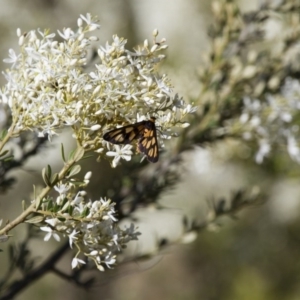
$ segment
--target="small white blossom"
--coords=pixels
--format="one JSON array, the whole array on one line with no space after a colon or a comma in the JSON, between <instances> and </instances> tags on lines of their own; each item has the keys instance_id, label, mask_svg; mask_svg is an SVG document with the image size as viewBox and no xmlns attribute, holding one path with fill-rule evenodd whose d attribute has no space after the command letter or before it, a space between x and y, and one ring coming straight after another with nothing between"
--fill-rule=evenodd
<instances>
[{"instance_id":1,"label":"small white blossom","mask_svg":"<svg viewBox=\"0 0 300 300\"><path fill-rule=\"evenodd\" d=\"M132 146L130 145L126 145L124 146L114 145L115 151L109 151L105 154L108 156L113 156L114 158L112 164L113 167L116 167L118 164L121 158L126 160L127 161L131 160L132 151L131 150Z\"/></svg>"},{"instance_id":2,"label":"small white blossom","mask_svg":"<svg viewBox=\"0 0 300 300\"><path fill-rule=\"evenodd\" d=\"M265 96L265 99L252 99L248 97L244 97L243 102L243 110L238 122L240 126L234 126L231 128L239 128L242 132L242 137L246 140L251 141L255 140L258 146L258 150L255 156L255 161L258 163L262 163L265 157L269 156L272 150L276 148L276 145L285 145L287 152L292 159L300 164L300 147L299 149L300 138L297 119L300 109L300 85L299 81L295 79L287 78L284 83L281 89L281 94L269 94Z\"/></svg>"},{"instance_id":3,"label":"small white blossom","mask_svg":"<svg viewBox=\"0 0 300 300\"><path fill-rule=\"evenodd\" d=\"M261 140L260 142L260 146L258 152L256 154L255 159L258 164L260 164L262 163L264 158L268 155L271 149L271 147L267 140Z\"/></svg>"},{"instance_id":4,"label":"small white blossom","mask_svg":"<svg viewBox=\"0 0 300 300\"><path fill-rule=\"evenodd\" d=\"M105 258L104 262L108 268L111 268L116 262L115 256L112 256L110 252Z\"/></svg>"},{"instance_id":5,"label":"small white blossom","mask_svg":"<svg viewBox=\"0 0 300 300\"><path fill-rule=\"evenodd\" d=\"M6 63L10 63L12 64L12 68L14 68L15 64L17 63L20 56L21 55L16 55L15 51L13 49L9 49L9 57L11 57L3 60Z\"/></svg>"},{"instance_id":6,"label":"small white blossom","mask_svg":"<svg viewBox=\"0 0 300 300\"><path fill-rule=\"evenodd\" d=\"M96 21L95 23L91 15L92 14L87 13L86 16L80 15L81 19L86 22L90 29L90 31L92 31L96 29L99 29L100 27L100 26Z\"/></svg>"},{"instance_id":7,"label":"small white blossom","mask_svg":"<svg viewBox=\"0 0 300 300\"><path fill-rule=\"evenodd\" d=\"M80 232L78 230L77 232L74 228L73 230L69 235L68 234L70 247L71 249L74 242L74 241L78 240L77 239L76 235Z\"/></svg>"},{"instance_id":8,"label":"small white blossom","mask_svg":"<svg viewBox=\"0 0 300 300\"><path fill-rule=\"evenodd\" d=\"M84 177L85 180L87 180L91 179L92 173L91 171L90 171L86 173Z\"/></svg>"},{"instance_id":9,"label":"small white blossom","mask_svg":"<svg viewBox=\"0 0 300 300\"><path fill-rule=\"evenodd\" d=\"M64 195L65 196L69 190L70 188L70 186L66 184L58 184L60 185L55 185L54 188L60 195Z\"/></svg>"},{"instance_id":10,"label":"small white blossom","mask_svg":"<svg viewBox=\"0 0 300 300\"><path fill-rule=\"evenodd\" d=\"M100 129L101 127L101 125L97 124L90 127L92 128L89 128L93 131L96 131Z\"/></svg>"},{"instance_id":11,"label":"small white blossom","mask_svg":"<svg viewBox=\"0 0 300 300\"><path fill-rule=\"evenodd\" d=\"M49 227L45 226L46 227L40 227L41 230L47 232L47 233L44 238L44 241L49 241L52 236L56 241L60 241L60 236L56 233L57 232L53 230Z\"/></svg>"},{"instance_id":12,"label":"small white blossom","mask_svg":"<svg viewBox=\"0 0 300 300\"><path fill-rule=\"evenodd\" d=\"M289 132L287 139L287 149L290 156L293 159L299 163L300 163L300 149L296 140L294 136L292 136Z\"/></svg>"},{"instance_id":13,"label":"small white blossom","mask_svg":"<svg viewBox=\"0 0 300 300\"><path fill-rule=\"evenodd\" d=\"M54 227L59 223L61 222L56 218L48 218L50 219L46 219L45 222L52 226L53 227Z\"/></svg>"},{"instance_id":14,"label":"small white blossom","mask_svg":"<svg viewBox=\"0 0 300 300\"><path fill-rule=\"evenodd\" d=\"M98 264L97 267L99 271L104 272L105 270L105 269L102 265Z\"/></svg>"},{"instance_id":15,"label":"small white blossom","mask_svg":"<svg viewBox=\"0 0 300 300\"><path fill-rule=\"evenodd\" d=\"M75 206L76 206L83 202L84 200L82 193L83 192L78 192L72 201L72 202L71 204Z\"/></svg>"},{"instance_id":16,"label":"small white blossom","mask_svg":"<svg viewBox=\"0 0 300 300\"><path fill-rule=\"evenodd\" d=\"M85 264L87 263L83 260L79 259L76 257L74 257L71 264L72 268L73 269L79 266L81 265L79 264Z\"/></svg>"}]
</instances>

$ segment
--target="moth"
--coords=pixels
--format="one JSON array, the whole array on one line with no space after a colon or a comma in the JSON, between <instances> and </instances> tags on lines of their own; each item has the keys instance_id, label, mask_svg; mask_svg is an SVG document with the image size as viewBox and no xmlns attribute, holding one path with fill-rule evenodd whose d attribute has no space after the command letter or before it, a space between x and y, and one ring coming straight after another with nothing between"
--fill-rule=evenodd
<instances>
[{"instance_id":1,"label":"moth","mask_svg":"<svg viewBox=\"0 0 300 300\"><path fill-rule=\"evenodd\" d=\"M145 120L137 123L114 129L108 132L103 135L103 139L111 143L116 144L129 144L134 140L138 140L137 145L138 151L146 155L148 161L153 163L157 162L159 158L159 154L155 122L156 118L152 117L149 120Z\"/></svg>"}]
</instances>

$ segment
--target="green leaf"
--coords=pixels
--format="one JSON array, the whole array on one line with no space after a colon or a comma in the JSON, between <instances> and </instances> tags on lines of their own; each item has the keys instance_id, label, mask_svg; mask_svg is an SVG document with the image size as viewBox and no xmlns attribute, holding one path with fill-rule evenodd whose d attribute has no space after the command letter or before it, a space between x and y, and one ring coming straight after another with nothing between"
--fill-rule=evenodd
<instances>
[{"instance_id":1,"label":"green leaf","mask_svg":"<svg viewBox=\"0 0 300 300\"><path fill-rule=\"evenodd\" d=\"M53 209L53 202L52 201L48 201L47 205L47 209L45 210L49 211L52 211Z\"/></svg>"},{"instance_id":2,"label":"green leaf","mask_svg":"<svg viewBox=\"0 0 300 300\"><path fill-rule=\"evenodd\" d=\"M9 151L10 150L4 150L4 152L3 150L1 154L0 152L0 157L2 157L6 155Z\"/></svg>"},{"instance_id":3,"label":"green leaf","mask_svg":"<svg viewBox=\"0 0 300 300\"><path fill-rule=\"evenodd\" d=\"M64 146L61 142L61 152L62 158L64 162L65 164L66 162L66 161L64 149Z\"/></svg>"},{"instance_id":4,"label":"green leaf","mask_svg":"<svg viewBox=\"0 0 300 300\"><path fill-rule=\"evenodd\" d=\"M59 178L59 174L57 173L56 173L52 176L51 181L51 186L53 186L57 183Z\"/></svg>"},{"instance_id":5,"label":"green leaf","mask_svg":"<svg viewBox=\"0 0 300 300\"><path fill-rule=\"evenodd\" d=\"M25 211L26 209L26 204L25 200L22 200L22 210Z\"/></svg>"},{"instance_id":6,"label":"green leaf","mask_svg":"<svg viewBox=\"0 0 300 300\"><path fill-rule=\"evenodd\" d=\"M67 210L70 205L70 203L71 202L67 201L60 211L61 212L63 212Z\"/></svg>"},{"instance_id":7,"label":"green leaf","mask_svg":"<svg viewBox=\"0 0 300 300\"><path fill-rule=\"evenodd\" d=\"M55 202L53 203L52 212L56 212L55 213L59 211L61 206L59 205Z\"/></svg>"},{"instance_id":8,"label":"green leaf","mask_svg":"<svg viewBox=\"0 0 300 300\"><path fill-rule=\"evenodd\" d=\"M44 181L46 185L51 187L52 185L51 181L52 173L51 166L49 165L48 164L46 168L43 168L42 172L42 176Z\"/></svg>"},{"instance_id":9,"label":"green leaf","mask_svg":"<svg viewBox=\"0 0 300 300\"><path fill-rule=\"evenodd\" d=\"M84 156L85 152L84 148L82 147L77 147L76 151L75 149L74 157L73 157L75 161L76 162L77 162Z\"/></svg>"},{"instance_id":10,"label":"green leaf","mask_svg":"<svg viewBox=\"0 0 300 300\"><path fill-rule=\"evenodd\" d=\"M76 149L75 149L70 152L68 160L72 160L74 156Z\"/></svg>"},{"instance_id":11,"label":"green leaf","mask_svg":"<svg viewBox=\"0 0 300 300\"><path fill-rule=\"evenodd\" d=\"M69 206L68 209L68 213L71 217L73 214L74 207L73 206Z\"/></svg>"},{"instance_id":12,"label":"green leaf","mask_svg":"<svg viewBox=\"0 0 300 300\"><path fill-rule=\"evenodd\" d=\"M81 216L82 217L84 218L85 217L89 214L90 211L89 208L85 207L86 208L82 211Z\"/></svg>"},{"instance_id":13,"label":"green leaf","mask_svg":"<svg viewBox=\"0 0 300 300\"><path fill-rule=\"evenodd\" d=\"M3 129L0 133L0 140L3 140L4 139L8 132L5 128L4 131Z\"/></svg>"},{"instance_id":14,"label":"green leaf","mask_svg":"<svg viewBox=\"0 0 300 300\"><path fill-rule=\"evenodd\" d=\"M13 159L15 157L12 155L10 155L6 157L5 156L4 161L9 161Z\"/></svg>"},{"instance_id":15,"label":"green leaf","mask_svg":"<svg viewBox=\"0 0 300 300\"><path fill-rule=\"evenodd\" d=\"M61 207L66 203L68 202L68 198L66 197L65 196L61 203L60 207Z\"/></svg>"},{"instance_id":16,"label":"green leaf","mask_svg":"<svg viewBox=\"0 0 300 300\"><path fill-rule=\"evenodd\" d=\"M69 171L67 178L69 178L77 174L81 171L81 166L79 165L74 165Z\"/></svg>"},{"instance_id":17,"label":"green leaf","mask_svg":"<svg viewBox=\"0 0 300 300\"><path fill-rule=\"evenodd\" d=\"M27 223L34 224L40 223L44 220L44 216L37 216L33 217L29 219L28 218L25 222Z\"/></svg>"},{"instance_id":18,"label":"green leaf","mask_svg":"<svg viewBox=\"0 0 300 300\"><path fill-rule=\"evenodd\" d=\"M51 178L52 176L52 170L50 165L47 165L47 172L48 178Z\"/></svg>"},{"instance_id":19,"label":"green leaf","mask_svg":"<svg viewBox=\"0 0 300 300\"><path fill-rule=\"evenodd\" d=\"M36 200L35 207L36 210L39 210L41 206L42 202L41 200L43 200L41 198L37 198Z\"/></svg>"},{"instance_id":20,"label":"green leaf","mask_svg":"<svg viewBox=\"0 0 300 300\"><path fill-rule=\"evenodd\" d=\"M50 178L48 177L47 170L48 169L44 168L42 170L42 176L44 181L47 186L51 186Z\"/></svg>"}]
</instances>

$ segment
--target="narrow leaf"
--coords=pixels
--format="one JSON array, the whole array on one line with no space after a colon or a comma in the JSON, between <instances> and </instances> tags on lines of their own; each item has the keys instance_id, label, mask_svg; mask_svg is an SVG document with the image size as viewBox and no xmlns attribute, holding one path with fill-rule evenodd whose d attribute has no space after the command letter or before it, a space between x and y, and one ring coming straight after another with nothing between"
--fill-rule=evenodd
<instances>
[{"instance_id":1,"label":"narrow leaf","mask_svg":"<svg viewBox=\"0 0 300 300\"><path fill-rule=\"evenodd\" d=\"M48 169L44 168L42 170L42 176L44 181L47 186L51 186L50 178L48 177L47 170Z\"/></svg>"},{"instance_id":2,"label":"narrow leaf","mask_svg":"<svg viewBox=\"0 0 300 300\"><path fill-rule=\"evenodd\" d=\"M53 186L57 183L59 178L59 174L57 173L56 173L52 176L51 181L51 186Z\"/></svg>"},{"instance_id":3,"label":"narrow leaf","mask_svg":"<svg viewBox=\"0 0 300 300\"><path fill-rule=\"evenodd\" d=\"M26 204L25 200L22 200L22 210L25 211L26 209Z\"/></svg>"},{"instance_id":4,"label":"narrow leaf","mask_svg":"<svg viewBox=\"0 0 300 300\"><path fill-rule=\"evenodd\" d=\"M77 162L84 156L85 152L85 151L83 147L78 147L75 151L74 156L74 160Z\"/></svg>"},{"instance_id":5,"label":"narrow leaf","mask_svg":"<svg viewBox=\"0 0 300 300\"><path fill-rule=\"evenodd\" d=\"M77 174L81 171L81 166L79 165L74 165L70 170L68 174L67 178L69 178Z\"/></svg>"},{"instance_id":6,"label":"narrow leaf","mask_svg":"<svg viewBox=\"0 0 300 300\"><path fill-rule=\"evenodd\" d=\"M13 159L15 157L12 155L10 155L6 157L5 156L4 161L9 161Z\"/></svg>"},{"instance_id":7,"label":"narrow leaf","mask_svg":"<svg viewBox=\"0 0 300 300\"><path fill-rule=\"evenodd\" d=\"M61 208L60 212L63 212L67 210L70 205L70 203L68 200L64 205L62 209Z\"/></svg>"},{"instance_id":8,"label":"narrow leaf","mask_svg":"<svg viewBox=\"0 0 300 300\"><path fill-rule=\"evenodd\" d=\"M0 133L0 140L3 140L4 139L8 132L5 128L4 131L3 129Z\"/></svg>"},{"instance_id":9,"label":"narrow leaf","mask_svg":"<svg viewBox=\"0 0 300 300\"><path fill-rule=\"evenodd\" d=\"M47 165L47 177L50 178L52 177L52 170L50 165Z\"/></svg>"},{"instance_id":10,"label":"narrow leaf","mask_svg":"<svg viewBox=\"0 0 300 300\"><path fill-rule=\"evenodd\" d=\"M36 210L39 210L41 206L42 202L41 200L42 200L39 196L36 200L35 207Z\"/></svg>"},{"instance_id":11,"label":"narrow leaf","mask_svg":"<svg viewBox=\"0 0 300 300\"><path fill-rule=\"evenodd\" d=\"M40 223L44 220L44 216L37 216L33 217L29 219L28 219L24 222L32 224Z\"/></svg>"},{"instance_id":12,"label":"narrow leaf","mask_svg":"<svg viewBox=\"0 0 300 300\"><path fill-rule=\"evenodd\" d=\"M68 160L72 160L74 156L76 149L75 149L70 152Z\"/></svg>"},{"instance_id":13,"label":"narrow leaf","mask_svg":"<svg viewBox=\"0 0 300 300\"><path fill-rule=\"evenodd\" d=\"M64 146L61 142L61 153L63 161L66 163L65 154L64 150Z\"/></svg>"},{"instance_id":14,"label":"narrow leaf","mask_svg":"<svg viewBox=\"0 0 300 300\"><path fill-rule=\"evenodd\" d=\"M3 150L1 154L0 152L0 157L2 157L6 155L9 151L10 150L4 150L4 152Z\"/></svg>"}]
</instances>

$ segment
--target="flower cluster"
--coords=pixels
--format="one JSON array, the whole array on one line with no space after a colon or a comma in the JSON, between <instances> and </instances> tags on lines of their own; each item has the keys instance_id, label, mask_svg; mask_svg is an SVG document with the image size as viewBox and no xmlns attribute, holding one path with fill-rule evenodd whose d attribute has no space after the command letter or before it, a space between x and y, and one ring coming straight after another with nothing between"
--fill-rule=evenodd
<instances>
[{"instance_id":1,"label":"flower cluster","mask_svg":"<svg viewBox=\"0 0 300 300\"><path fill-rule=\"evenodd\" d=\"M265 157L269 155L273 148L285 145L287 151L290 157L297 162L300 163L300 152L299 143L300 135L298 122L300 114L300 85L299 81L295 79L287 78L284 83L279 94L267 94L264 101L257 99L252 99L248 97L244 97L243 102L244 102L242 116L241 114L237 127L232 125L230 130L239 128L240 129L245 140L252 140L257 142L259 146L255 159L257 163L262 163Z\"/></svg>"},{"instance_id":2,"label":"flower cluster","mask_svg":"<svg viewBox=\"0 0 300 300\"><path fill-rule=\"evenodd\" d=\"M154 116L163 138L170 138L172 129L176 126L183 127L188 125L183 120L186 114L194 112L195 108L190 105L186 105L177 95L172 95L171 85L166 75L160 75L155 72L157 66L166 56L161 52L167 48L164 39L156 42L157 30L153 32L154 41L152 47L147 40L133 51L126 50L126 40L114 35L112 42L98 48L99 63L89 67L90 72L86 72L87 54L91 47L91 42L96 41L98 37L86 35L100 27L96 19L87 14L78 18L78 30L74 31L68 28L58 32L63 41L59 42L55 39L55 34L39 30L23 34L18 30L20 54L10 48L9 54L10 58L3 60L13 66L4 73L7 83L1 91L2 102L8 104L12 113L15 135L25 130L35 130L42 136L47 135L50 140L53 135L58 134L60 127L71 126L74 131L73 135L81 146L88 150L96 151L100 156L109 151L108 156L116 156L110 152L119 152L123 150L104 141L102 137L104 132L117 126L133 123ZM117 156L130 160L132 152L126 147L126 156Z\"/></svg>"},{"instance_id":3,"label":"flower cluster","mask_svg":"<svg viewBox=\"0 0 300 300\"><path fill-rule=\"evenodd\" d=\"M17 34L19 38L20 51L17 55L13 49L8 50L10 58L4 60L4 62L13 64L4 74L7 81L6 85L1 91L3 102L8 104L11 109L13 120L15 125L14 130L16 134L27 129L36 130L42 135L47 134L50 140L56 129L65 125L74 125L79 120L80 100L84 93L88 89L87 82L88 74L83 73L81 69L86 63L87 48L96 37L84 37L87 33L100 27L98 24L94 23L90 16L78 18L78 31L74 32L69 28L59 33L60 37L65 41L61 42L54 40L55 34L39 30L37 31L33 30L23 34L18 28ZM87 24L83 28L83 22Z\"/></svg>"},{"instance_id":4,"label":"flower cluster","mask_svg":"<svg viewBox=\"0 0 300 300\"><path fill-rule=\"evenodd\" d=\"M139 234L132 224L129 228L120 229L116 223L114 204L110 200L102 199L94 201L85 201L86 192L82 191L76 193L73 188L71 183L59 183L54 187L58 194L57 199L49 198L45 199L36 214L44 215L40 217L35 216L31 222L36 223L41 220L40 225L40 229L46 233L44 240L47 241L52 237L59 242L61 236L67 236L71 248L75 247L78 251L72 261L73 268L87 262L80 256L84 256L93 261L100 271L104 271L104 266L110 267L116 263L116 256L127 243L132 240L136 240ZM85 177L84 184L89 183L90 171Z\"/></svg>"}]
</instances>

